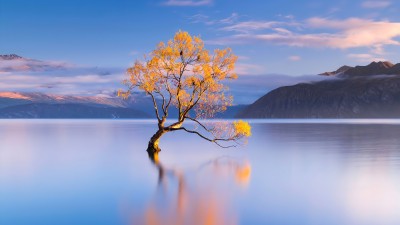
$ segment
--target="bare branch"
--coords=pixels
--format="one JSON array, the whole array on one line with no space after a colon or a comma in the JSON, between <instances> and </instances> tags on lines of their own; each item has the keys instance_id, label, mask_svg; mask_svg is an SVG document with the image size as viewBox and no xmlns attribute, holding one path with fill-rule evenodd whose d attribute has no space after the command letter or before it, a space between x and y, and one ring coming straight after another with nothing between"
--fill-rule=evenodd
<instances>
[{"instance_id":1,"label":"bare branch","mask_svg":"<svg viewBox=\"0 0 400 225\"><path fill-rule=\"evenodd\" d=\"M153 103L155 111L156 116L159 122L161 122L161 118L160 118L157 104L154 96L151 92L147 92L152 98Z\"/></svg>"},{"instance_id":2,"label":"bare branch","mask_svg":"<svg viewBox=\"0 0 400 225\"><path fill-rule=\"evenodd\" d=\"M205 130L209 132L211 132L208 128L199 121L197 119L186 116L184 117L195 122L199 125Z\"/></svg>"},{"instance_id":3,"label":"bare branch","mask_svg":"<svg viewBox=\"0 0 400 225\"><path fill-rule=\"evenodd\" d=\"M234 145L224 146L217 142L221 141L230 142L228 141L232 141L236 140L232 138L225 139L221 138L217 138L211 139L196 131L190 130L184 127L179 127L181 128L171 128L170 131L183 130L189 133L195 134L204 139L210 142L214 143L220 147L225 148L236 147L236 145Z\"/></svg>"},{"instance_id":4,"label":"bare branch","mask_svg":"<svg viewBox=\"0 0 400 225\"><path fill-rule=\"evenodd\" d=\"M165 118L167 115L167 113L165 108L166 100L164 96L160 91L156 91L156 93L160 95L162 98L162 105L161 107Z\"/></svg>"}]
</instances>

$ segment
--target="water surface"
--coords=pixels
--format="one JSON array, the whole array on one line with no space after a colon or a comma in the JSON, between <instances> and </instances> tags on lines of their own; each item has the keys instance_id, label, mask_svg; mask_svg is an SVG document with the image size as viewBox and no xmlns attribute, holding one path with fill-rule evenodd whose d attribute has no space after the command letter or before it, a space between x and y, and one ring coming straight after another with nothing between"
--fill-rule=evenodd
<instances>
[{"instance_id":1,"label":"water surface","mask_svg":"<svg viewBox=\"0 0 400 225\"><path fill-rule=\"evenodd\" d=\"M160 143L162 150L159 157L159 165L154 165L149 159L145 150L149 138L155 131L154 121L140 120L0 120L0 225L37 224L316 224L385 225L400 224L400 138L400 120L252 120L253 134L247 145L233 149L222 149L195 136L180 132L164 136Z\"/></svg>"}]
</instances>

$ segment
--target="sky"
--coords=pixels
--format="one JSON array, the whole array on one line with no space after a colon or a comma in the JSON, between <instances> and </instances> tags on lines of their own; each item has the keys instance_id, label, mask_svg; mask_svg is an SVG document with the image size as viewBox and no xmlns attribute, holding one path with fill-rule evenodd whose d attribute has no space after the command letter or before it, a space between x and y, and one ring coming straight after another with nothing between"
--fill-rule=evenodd
<instances>
[{"instance_id":1,"label":"sky","mask_svg":"<svg viewBox=\"0 0 400 225\"><path fill-rule=\"evenodd\" d=\"M74 93L106 94L112 92L120 81L125 69L129 67L135 60L154 49L158 42L169 40L179 30L187 31L193 35L199 35L205 42L208 49L231 47L239 59L235 67L240 77L234 85L236 92L253 84L257 86L257 93L248 98L242 96L243 102L254 100L258 96L277 86L293 84L297 82L321 79L316 74L327 71L332 71L343 65L365 65L372 61L388 60L394 63L400 62L400 1L392 0L339 0L333 1L311 0L251 0L247 1L237 0L102 0L93 1L76 0L0 0L0 54L15 54L51 65L45 69L29 71L30 69L0 72L0 90L26 90Z\"/></svg>"}]
</instances>

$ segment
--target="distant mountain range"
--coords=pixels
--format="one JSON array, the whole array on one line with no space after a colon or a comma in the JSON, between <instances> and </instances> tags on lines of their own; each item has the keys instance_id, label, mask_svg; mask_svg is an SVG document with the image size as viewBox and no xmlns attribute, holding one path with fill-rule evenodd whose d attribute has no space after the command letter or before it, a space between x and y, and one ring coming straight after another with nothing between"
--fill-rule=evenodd
<instances>
[{"instance_id":1,"label":"distant mountain range","mask_svg":"<svg viewBox=\"0 0 400 225\"><path fill-rule=\"evenodd\" d=\"M128 108L91 106L87 105L70 103L62 104L36 103L28 104L16 105L0 109L0 118L114 118L150 118L150 116L142 111Z\"/></svg>"},{"instance_id":2,"label":"distant mountain range","mask_svg":"<svg viewBox=\"0 0 400 225\"><path fill-rule=\"evenodd\" d=\"M249 118L400 118L400 64L395 65L389 62L373 62L366 66L355 66L357 67L343 66L335 71L322 73L321 75L337 77L337 79L322 81L311 83L303 83L291 86L281 87L274 90L268 93L240 112L236 117Z\"/></svg>"},{"instance_id":3,"label":"distant mountain range","mask_svg":"<svg viewBox=\"0 0 400 225\"><path fill-rule=\"evenodd\" d=\"M145 96L137 95L138 98L131 98L126 101L117 97L113 98L105 97L81 96L53 95L51 94L35 93L4 92L0 92L0 118L151 118L151 114L139 108L146 107L145 100L149 100Z\"/></svg>"},{"instance_id":4,"label":"distant mountain range","mask_svg":"<svg viewBox=\"0 0 400 225\"><path fill-rule=\"evenodd\" d=\"M129 99L125 100L118 97L100 96L79 96L25 92L0 92L0 118L155 118L154 113L154 107L151 98L143 93L133 93ZM43 61L34 59L27 58L14 54L0 55L0 83L2 73L12 73L17 74L28 72L45 72L49 73L54 71L68 69L70 65L62 62ZM230 107L223 113L216 114L216 118L232 118L246 106L241 105ZM172 107L169 112L170 118L177 117L177 110ZM94 71L102 75L107 75L100 71Z\"/></svg>"},{"instance_id":5,"label":"distant mountain range","mask_svg":"<svg viewBox=\"0 0 400 225\"><path fill-rule=\"evenodd\" d=\"M38 60L26 58L15 54L10 54L6 55L0 55L0 72L12 72L19 71L17 72L28 71L42 72L44 71L58 69L62 69L66 68L67 64L60 62L46 62Z\"/></svg>"},{"instance_id":6,"label":"distant mountain range","mask_svg":"<svg viewBox=\"0 0 400 225\"><path fill-rule=\"evenodd\" d=\"M133 96L126 100L116 97L73 96L36 93L8 92L0 92L0 118L154 118L154 108L151 99L147 96L141 93L133 93ZM223 113L216 115L216 118L233 118L238 112L246 106L240 105L230 107ZM171 107L170 112L171 119L177 114L177 110Z\"/></svg>"},{"instance_id":7,"label":"distant mountain range","mask_svg":"<svg viewBox=\"0 0 400 225\"><path fill-rule=\"evenodd\" d=\"M24 58L15 54L7 54L5 55L0 55L0 60L19 60Z\"/></svg>"}]
</instances>

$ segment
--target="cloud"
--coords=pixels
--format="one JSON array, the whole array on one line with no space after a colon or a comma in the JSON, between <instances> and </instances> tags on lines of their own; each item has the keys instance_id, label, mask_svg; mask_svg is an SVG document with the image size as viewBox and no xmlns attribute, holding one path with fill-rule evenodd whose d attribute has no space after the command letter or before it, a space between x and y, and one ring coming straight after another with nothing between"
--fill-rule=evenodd
<instances>
[{"instance_id":1,"label":"cloud","mask_svg":"<svg viewBox=\"0 0 400 225\"><path fill-rule=\"evenodd\" d=\"M169 0L165 2L164 5L171 6L200 6L211 5L213 4L213 0Z\"/></svg>"},{"instance_id":2,"label":"cloud","mask_svg":"<svg viewBox=\"0 0 400 225\"><path fill-rule=\"evenodd\" d=\"M301 57L296 55L292 55L294 56L290 56L287 58L291 61L300 61L301 59Z\"/></svg>"},{"instance_id":3,"label":"cloud","mask_svg":"<svg viewBox=\"0 0 400 225\"><path fill-rule=\"evenodd\" d=\"M226 24L231 24L235 22L239 19L239 14L235 13L232 13L231 16L228 17L223 19L219 20L219 23Z\"/></svg>"},{"instance_id":4,"label":"cloud","mask_svg":"<svg viewBox=\"0 0 400 225\"><path fill-rule=\"evenodd\" d=\"M236 22L239 18L239 14L235 13L232 13L231 15L225 18L219 19L212 19L208 16L203 14L196 14L192 16L188 17L188 18L191 22L192 23L202 23L208 25L219 25L223 24L224 25L228 24L232 24Z\"/></svg>"},{"instance_id":5,"label":"cloud","mask_svg":"<svg viewBox=\"0 0 400 225\"><path fill-rule=\"evenodd\" d=\"M83 95L100 91L115 91L122 86L120 84L123 78L123 74L115 74L104 76L96 74L82 74L71 76L53 76L49 74L41 74L40 76L34 73L9 73L7 74L2 74L2 78L0 82L0 91L12 91L35 92L55 93L62 94L69 94L74 95L78 94Z\"/></svg>"},{"instance_id":6,"label":"cloud","mask_svg":"<svg viewBox=\"0 0 400 225\"><path fill-rule=\"evenodd\" d=\"M391 5L391 2L389 1L379 0L381 1L375 0L371 1L366 1L361 4L362 7L365 8L370 8L374 9L379 8L385 8Z\"/></svg>"},{"instance_id":7,"label":"cloud","mask_svg":"<svg viewBox=\"0 0 400 225\"><path fill-rule=\"evenodd\" d=\"M263 66L254 64L244 63L236 63L235 68L235 72L240 75L248 75L261 74L265 73L265 69Z\"/></svg>"},{"instance_id":8,"label":"cloud","mask_svg":"<svg viewBox=\"0 0 400 225\"><path fill-rule=\"evenodd\" d=\"M248 21L244 22L240 22L233 25L222 27L221 30L227 31L231 31L243 33L249 33L252 31L263 30L272 28L280 24L282 24L282 22L272 21Z\"/></svg>"},{"instance_id":9,"label":"cloud","mask_svg":"<svg viewBox=\"0 0 400 225\"><path fill-rule=\"evenodd\" d=\"M375 55L369 54L348 54L347 57L355 60L359 62L364 62L381 61L386 61L386 59L377 57L373 56Z\"/></svg>"},{"instance_id":10,"label":"cloud","mask_svg":"<svg viewBox=\"0 0 400 225\"><path fill-rule=\"evenodd\" d=\"M196 14L187 18L192 22L190 23L203 23L207 25L211 25L216 23L216 21L215 20L211 20L209 16L202 14Z\"/></svg>"},{"instance_id":11,"label":"cloud","mask_svg":"<svg viewBox=\"0 0 400 225\"><path fill-rule=\"evenodd\" d=\"M40 72L58 70L62 70L67 69L71 67L71 65L65 62L53 61L42 61L19 57L20 58L12 59L13 60L0 59L0 72L20 72L25 71L34 72L32 71Z\"/></svg>"},{"instance_id":12,"label":"cloud","mask_svg":"<svg viewBox=\"0 0 400 225\"><path fill-rule=\"evenodd\" d=\"M214 40L208 41L214 44L244 44L253 43L257 41L271 44L284 45L298 47L345 49L365 47L379 49L386 45L400 45L396 39L400 37L400 23L385 21L375 21L366 19L354 18L350 18L342 20L336 20L314 17L301 22L295 22L291 23L276 21L247 21L238 23L220 28L220 30L229 31L233 31L237 33Z\"/></svg>"},{"instance_id":13,"label":"cloud","mask_svg":"<svg viewBox=\"0 0 400 225\"><path fill-rule=\"evenodd\" d=\"M80 95L107 91L111 92L115 92L118 88L122 87L121 82L124 76L124 70L119 68L82 67L64 62L48 61L43 61L21 58L10 60L0 60L0 91L13 91L36 92L44 92L48 93Z\"/></svg>"}]
</instances>

